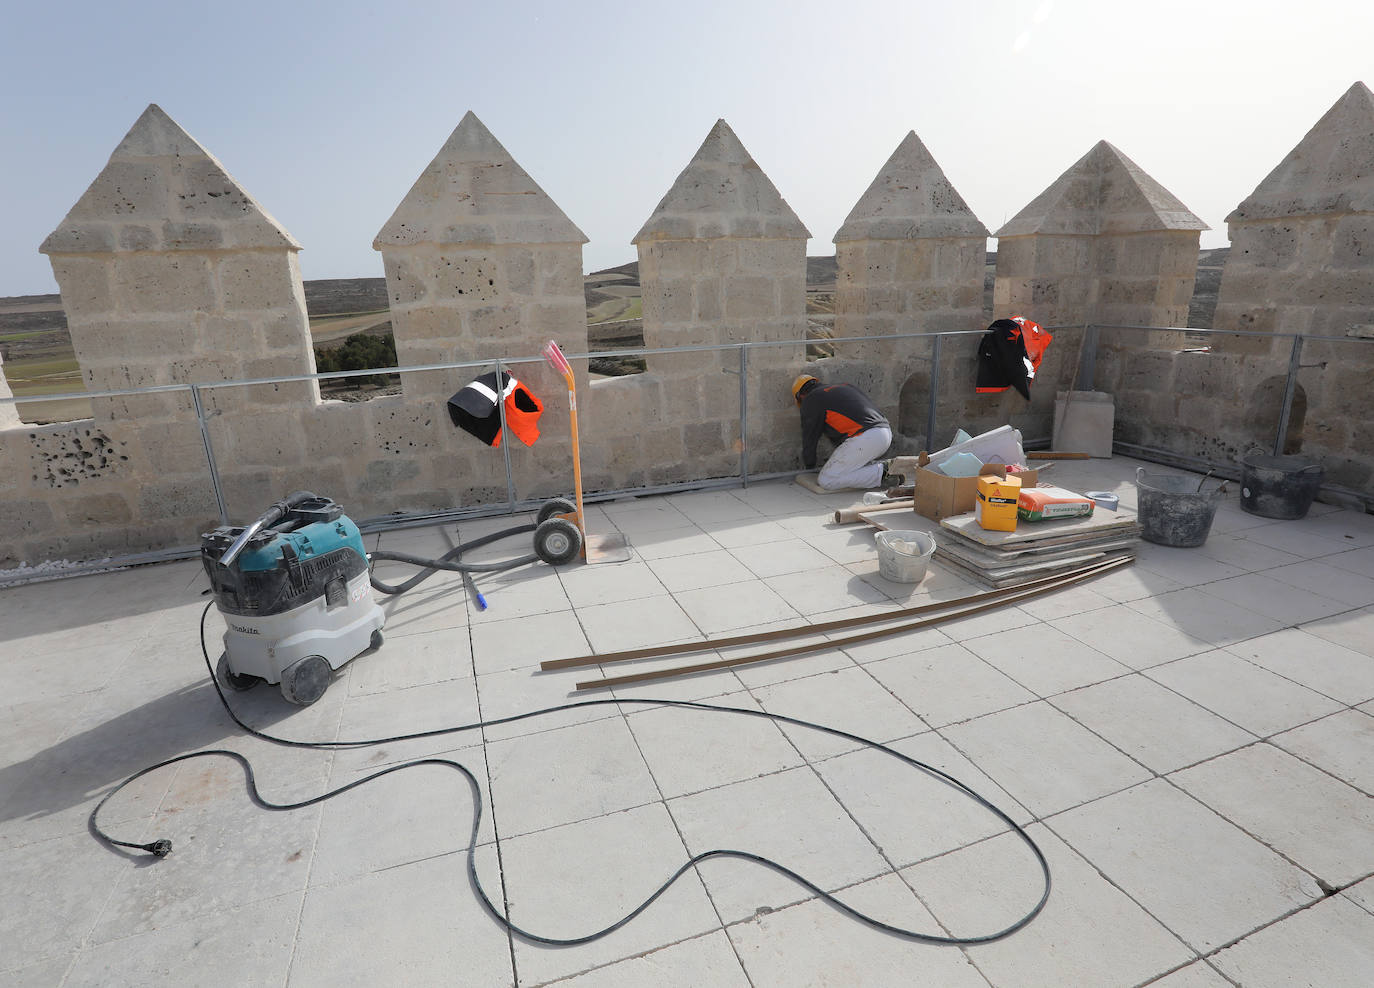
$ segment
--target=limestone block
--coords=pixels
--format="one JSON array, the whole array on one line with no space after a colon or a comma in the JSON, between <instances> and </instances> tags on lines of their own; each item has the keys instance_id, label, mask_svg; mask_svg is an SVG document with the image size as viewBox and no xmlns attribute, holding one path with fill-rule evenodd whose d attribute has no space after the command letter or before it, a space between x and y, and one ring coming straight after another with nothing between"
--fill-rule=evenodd
<instances>
[{"instance_id":1,"label":"limestone block","mask_svg":"<svg viewBox=\"0 0 1374 988\"><path fill-rule=\"evenodd\" d=\"M239 467L265 467L302 462L306 455L303 430L297 427L294 420L284 420L282 415L275 413L257 414L244 412L223 417L216 430L230 438L227 460L222 450L216 460L222 464L231 463Z\"/></svg>"},{"instance_id":2,"label":"limestone block","mask_svg":"<svg viewBox=\"0 0 1374 988\"><path fill-rule=\"evenodd\" d=\"M472 252L442 252L434 258L431 292L435 300L459 302L472 307L488 304L499 297L505 285L497 285L501 267L489 251Z\"/></svg>"},{"instance_id":3,"label":"limestone block","mask_svg":"<svg viewBox=\"0 0 1374 988\"><path fill-rule=\"evenodd\" d=\"M643 295L643 308L646 320L651 318L663 324L686 323L693 322L695 317L694 304L695 281L688 279L673 279L663 281L652 286L652 296L648 290Z\"/></svg>"},{"instance_id":4,"label":"limestone block","mask_svg":"<svg viewBox=\"0 0 1374 988\"><path fill-rule=\"evenodd\" d=\"M535 293L542 295L558 295L583 296L582 250L580 245L553 245L532 248L536 275Z\"/></svg>"},{"instance_id":5,"label":"limestone block","mask_svg":"<svg viewBox=\"0 0 1374 988\"><path fill-rule=\"evenodd\" d=\"M138 224L121 224L118 228L118 236L117 247L118 251L150 251L158 249L161 243L159 233L151 227ZM53 255L55 259L59 255Z\"/></svg>"},{"instance_id":6,"label":"limestone block","mask_svg":"<svg viewBox=\"0 0 1374 988\"><path fill-rule=\"evenodd\" d=\"M180 519L191 519L208 530L218 524L218 511L208 479L195 480L158 480L146 484L139 489L136 509L138 518L147 521L168 521Z\"/></svg>"},{"instance_id":7,"label":"limestone block","mask_svg":"<svg viewBox=\"0 0 1374 988\"><path fill-rule=\"evenodd\" d=\"M579 334L585 343L586 331L585 327L586 311L585 303L581 297L572 300L553 298L544 300L537 304L528 304L522 307L520 330L526 347L519 355L527 356L536 354L541 346L550 338L562 341L578 338Z\"/></svg>"},{"instance_id":8,"label":"limestone block","mask_svg":"<svg viewBox=\"0 0 1374 988\"><path fill-rule=\"evenodd\" d=\"M1331 236L1332 247L1330 264L1333 268L1362 270L1367 273L1374 272L1374 214L1363 213L1343 216L1336 220Z\"/></svg>"},{"instance_id":9,"label":"limestone block","mask_svg":"<svg viewBox=\"0 0 1374 988\"><path fill-rule=\"evenodd\" d=\"M776 286L773 280L765 277L745 275L726 276L723 285L726 319L730 321L779 315Z\"/></svg>"},{"instance_id":10,"label":"limestone block","mask_svg":"<svg viewBox=\"0 0 1374 988\"><path fill-rule=\"evenodd\" d=\"M193 416L189 422L143 422L135 434L138 453L156 477L190 473L205 476L208 470L204 442L197 424ZM214 452L221 457L229 452L222 429L216 428L211 431L212 442L219 442Z\"/></svg>"},{"instance_id":11,"label":"limestone block","mask_svg":"<svg viewBox=\"0 0 1374 988\"><path fill-rule=\"evenodd\" d=\"M208 310L215 308L216 298L209 259L192 254L133 254L120 257L114 267L112 282L119 311L131 315L158 313L187 313L197 309Z\"/></svg>"},{"instance_id":12,"label":"limestone block","mask_svg":"<svg viewBox=\"0 0 1374 988\"><path fill-rule=\"evenodd\" d=\"M388 294L394 314L397 309L405 309L423 301L428 297L429 283L433 270L431 259L419 251L392 249L383 254L384 267Z\"/></svg>"},{"instance_id":13,"label":"limestone block","mask_svg":"<svg viewBox=\"0 0 1374 988\"><path fill-rule=\"evenodd\" d=\"M167 215L173 199L167 174L158 162L146 160L120 160L112 158L100 174L101 182L94 183L66 218L71 221L108 221L115 218L137 220L143 217L159 218Z\"/></svg>"},{"instance_id":14,"label":"limestone block","mask_svg":"<svg viewBox=\"0 0 1374 988\"><path fill-rule=\"evenodd\" d=\"M116 307L110 283L110 259L106 257L55 255L50 258L54 274L62 290L62 306L69 322L88 321L108 317Z\"/></svg>"},{"instance_id":15,"label":"limestone block","mask_svg":"<svg viewBox=\"0 0 1374 988\"><path fill-rule=\"evenodd\" d=\"M108 493L88 494L65 498L57 506L61 529L115 526L127 524L134 520L129 498L125 493L107 492Z\"/></svg>"},{"instance_id":16,"label":"limestone block","mask_svg":"<svg viewBox=\"0 0 1374 988\"><path fill-rule=\"evenodd\" d=\"M303 288L292 263L293 252L285 249L278 251L239 251L228 253L218 260L218 272L224 308L229 311L243 310L304 308Z\"/></svg>"},{"instance_id":17,"label":"limestone block","mask_svg":"<svg viewBox=\"0 0 1374 988\"><path fill-rule=\"evenodd\" d=\"M503 293L521 296L535 295L537 287L536 259L534 252L530 248L518 246L504 246L493 251L493 256L500 269L500 282L503 287Z\"/></svg>"},{"instance_id":18,"label":"limestone block","mask_svg":"<svg viewBox=\"0 0 1374 988\"><path fill-rule=\"evenodd\" d=\"M375 496L384 500L398 487L403 487L421 475L421 466L415 459L390 457L384 458L374 458L366 462L363 473L357 484L358 491L365 495Z\"/></svg>"}]
</instances>

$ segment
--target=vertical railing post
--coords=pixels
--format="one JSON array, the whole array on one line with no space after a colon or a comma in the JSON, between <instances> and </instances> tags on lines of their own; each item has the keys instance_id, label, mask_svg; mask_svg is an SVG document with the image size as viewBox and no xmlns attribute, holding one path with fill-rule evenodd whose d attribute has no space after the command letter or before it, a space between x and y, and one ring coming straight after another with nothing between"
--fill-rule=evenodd
<instances>
[{"instance_id":1,"label":"vertical railing post","mask_svg":"<svg viewBox=\"0 0 1374 988\"><path fill-rule=\"evenodd\" d=\"M1283 455L1286 436L1290 422L1293 398L1295 394L1304 340L1303 335L1296 335L1293 341L1284 393L1273 450L1275 456Z\"/></svg>"},{"instance_id":2,"label":"vertical railing post","mask_svg":"<svg viewBox=\"0 0 1374 988\"><path fill-rule=\"evenodd\" d=\"M507 429L505 407L503 397L504 390L502 362L498 357L495 361L496 373L496 401L500 424L501 447L503 451L507 490L508 506L508 513L515 513L515 494L510 453L509 433Z\"/></svg>"},{"instance_id":3,"label":"vertical railing post","mask_svg":"<svg viewBox=\"0 0 1374 988\"><path fill-rule=\"evenodd\" d=\"M219 474L199 386L192 384L190 390L205 452L214 496L222 525L228 525L229 521Z\"/></svg>"},{"instance_id":4,"label":"vertical railing post","mask_svg":"<svg viewBox=\"0 0 1374 988\"><path fill-rule=\"evenodd\" d=\"M740 426L740 469L743 486L747 488L749 479L748 430L748 348L741 344L739 348Z\"/></svg>"},{"instance_id":5,"label":"vertical railing post","mask_svg":"<svg viewBox=\"0 0 1374 988\"><path fill-rule=\"evenodd\" d=\"M932 452L940 447L936 444L935 435L936 426L940 367L940 358L942 335L936 334L933 340L930 368L930 388L928 404L927 431L925 444L927 449Z\"/></svg>"}]
</instances>

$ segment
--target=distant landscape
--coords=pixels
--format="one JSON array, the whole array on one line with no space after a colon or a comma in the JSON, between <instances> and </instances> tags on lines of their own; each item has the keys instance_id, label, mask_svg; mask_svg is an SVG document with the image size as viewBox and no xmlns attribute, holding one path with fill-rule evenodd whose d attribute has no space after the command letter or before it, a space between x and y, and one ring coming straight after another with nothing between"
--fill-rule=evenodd
<instances>
[{"instance_id":1,"label":"distant landscape","mask_svg":"<svg viewBox=\"0 0 1374 988\"><path fill-rule=\"evenodd\" d=\"M345 370L394 365L395 357L384 277L305 281L304 287L311 334L320 370ZM84 391L59 294L0 298L0 354L11 389L19 398ZM590 351L603 352L643 346L642 299L637 261L585 275L584 282ZM822 352L834 316L837 268L835 256L807 257L806 306L814 352ZM1229 247L1200 251L1188 328L1210 328L1222 271ZM321 384L327 397L357 399L396 389L395 375L379 375L375 378L350 378ZM71 399L24 406L25 419L61 421L89 416L89 400ZM643 368L643 359L608 357L592 361L591 372L603 375L634 373ZM986 254L984 309L990 312L997 253Z\"/></svg>"}]
</instances>

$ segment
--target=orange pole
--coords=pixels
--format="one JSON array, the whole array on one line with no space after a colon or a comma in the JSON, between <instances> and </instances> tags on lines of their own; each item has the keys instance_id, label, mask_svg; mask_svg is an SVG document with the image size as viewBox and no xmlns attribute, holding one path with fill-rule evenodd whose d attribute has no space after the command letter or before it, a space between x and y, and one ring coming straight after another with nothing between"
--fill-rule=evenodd
<instances>
[{"instance_id":1,"label":"orange pole","mask_svg":"<svg viewBox=\"0 0 1374 988\"><path fill-rule=\"evenodd\" d=\"M582 545L581 556L585 561L587 537L583 514L583 495L580 459L580 443L577 412L575 377L571 367L555 341L550 341L543 349L544 358L563 376L569 395L569 400L575 492L576 516L575 521L582 534Z\"/></svg>"}]
</instances>

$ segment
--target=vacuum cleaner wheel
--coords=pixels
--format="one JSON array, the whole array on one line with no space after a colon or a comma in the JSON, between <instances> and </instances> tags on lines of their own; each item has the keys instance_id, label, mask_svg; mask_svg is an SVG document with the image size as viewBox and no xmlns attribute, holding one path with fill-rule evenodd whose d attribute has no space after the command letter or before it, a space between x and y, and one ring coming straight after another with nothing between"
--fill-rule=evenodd
<instances>
[{"instance_id":1,"label":"vacuum cleaner wheel","mask_svg":"<svg viewBox=\"0 0 1374 988\"><path fill-rule=\"evenodd\" d=\"M332 680L333 670L326 659L318 654L303 657L283 670L280 685L281 692L287 701L300 706L308 706L317 701L324 693Z\"/></svg>"},{"instance_id":2,"label":"vacuum cleaner wheel","mask_svg":"<svg viewBox=\"0 0 1374 988\"><path fill-rule=\"evenodd\" d=\"M239 674L232 671L228 664L227 653L222 653L216 667L217 678L221 685L235 691L243 692L253 688L264 681L260 677L249 674Z\"/></svg>"}]
</instances>

